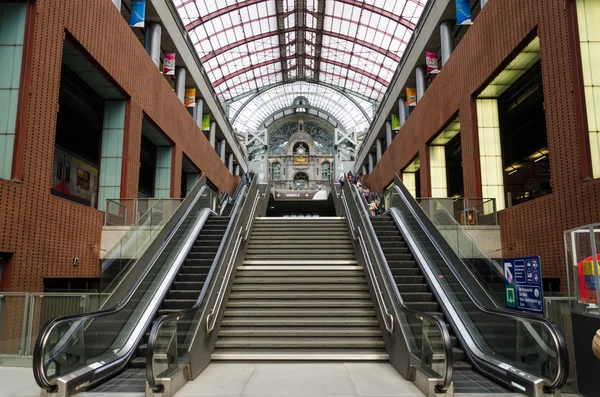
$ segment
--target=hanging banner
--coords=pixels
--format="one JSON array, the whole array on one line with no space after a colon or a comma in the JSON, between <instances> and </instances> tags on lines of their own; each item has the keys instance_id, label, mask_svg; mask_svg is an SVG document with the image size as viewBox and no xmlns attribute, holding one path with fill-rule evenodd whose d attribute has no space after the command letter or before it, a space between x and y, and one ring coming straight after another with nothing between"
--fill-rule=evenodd
<instances>
[{"instance_id":1,"label":"hanging banner","mask_svg":"<svg viewBox=\"0 0 600 397\"><path fill-rule=\"evenodd\" d=\"M176 53L166 53L164 54L163 63L163 74L166 75L175 75L175 67Z\"/></svg>"},{"instance_id":2,"label":"hanging banner","mask_svg":"<svg viewBox=\"0 0 600 397\"><path fill-rule=\"evenodd\" d=\"M471 17L470 0L456 0L456 24L461 25L471 25Z\"/></svg>"},{"instance_id":3,"label":"hanging banner","mask_svg":"<svg viewBox=\"0 0 600 397\"><path fill-rule=\"evenodd\" d=\"M416 106L417 103L416 98L416 88L406 88L406 105L409 106Z\"/></svg>"},{"instance_id":4,"label":"hanging banner","mask_svg":"<svg viewBox=\"0 0 600 397\"><path fill-rule=\"evenodd\" d=\"M188 107L194 107L196 102L195 100L196 98L196 88L187 88L185 91L185 106Z\"/></svg>"},{"instance_id":5,"label":"hanging banner","mask_svg":"<svg viewBox=\"0 0 600 397\"><path fill-rule=\"evenodd\" d=\"M130 27L139 27L143 28L145 25L146 1L131 1Z\"/></svg>"},{"instance_id":6,"label":"hanging banner","mask_svg":"<svg viewBox=\"0 0 600 397\"><path fill-rule=\"evenodd\" d=\"M203 131L210 130L211 119L210 114L206 114L208 115L204 115L202 119L202 129Z\"/></svg>"},{"instance_id":7,"label":"hanging banner","mask_svg":"<svg viewBox=\"0 0 600 397\"><path fill-rule=\"evenodd\" d=\"M427 51L426 54L426 68L428 73L432 73L434 74L439 72L438 63L438 57L436 52L431 52Z\"/></svg>"},{"instance_id":8,"label":"hanging banner","mask_svg":"<svg viewBox=\"0 0 600 397\"><path fill-rule=\"evenodd\" d=\"M393 131L396 131L400 129L400 120L398 115L392 114L391 117L391 127Z\"/></svg>"}]
</instances>

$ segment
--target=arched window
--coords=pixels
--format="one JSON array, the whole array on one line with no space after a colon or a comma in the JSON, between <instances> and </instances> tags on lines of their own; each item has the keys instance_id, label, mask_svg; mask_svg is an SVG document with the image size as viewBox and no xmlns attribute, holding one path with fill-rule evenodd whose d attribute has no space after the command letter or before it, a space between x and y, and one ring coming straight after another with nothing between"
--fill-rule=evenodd
<instances>
[{"instance_id":1,"label":"arched window","mask_svg":"<svg viewBox=\"0 0 600 397\"><path fill-rule=\"evenodd\" d=\"M281 164L278 162L276 162L272 164L272 180L280 180L281 176Z\"/></svg>"},{"instance_id":2,"label":"arched window","mask_svg":"<svg viewBox=\"0 0 600 397\"><path fill-rule=\"evenodd\" d=\"M303 172L298 172L294 177L294 189L297 190L308 190L308 186L309 178L307 174Z\"/></svg>"},{"instance_id":3,"label":"arched window","mask_svg":"<svg viewBox=\"0 0 600 397\"><path fill-rule=\"evenodd\" d=\"M324 180L328 180L330 176L330 173L331 165L329 162L325 162L323 163L322 164L322 179Z\"/></svg>"}]
</instances>

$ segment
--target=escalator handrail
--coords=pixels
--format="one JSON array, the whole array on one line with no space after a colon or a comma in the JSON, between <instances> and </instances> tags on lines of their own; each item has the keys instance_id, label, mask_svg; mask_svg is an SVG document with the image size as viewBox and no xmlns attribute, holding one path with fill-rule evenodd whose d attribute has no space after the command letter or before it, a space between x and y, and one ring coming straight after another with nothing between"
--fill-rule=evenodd
<instances>
[{"instance_id":1,"label":"escalator handrail","mask_svg":"<svg viewBox=\"0 0 600 397\"><path fill-rule=\"evenodd\" d=\"M200 293L196 301L192 307L182 310L178 312L160 316L154 322L150 332L147 344L146 369L146 376L149 387L153 390L157 391L161 390L165 386L157 384L153 366L154 351L158 334L163 323L180 319L189 314L196 312L200 307L204 299L218 263L223 260L221 255L225 246L229 247L232 240L228 238L234 226L238 221L239 212L238 210L244 200L240 200L246 195L246 190L250 190L251 185L245 184L241 189L239 197L236 201L234 207L231 212L232 216L225 232L223 240L219 247ZM256 184L256 177L252 183Z\"/></svg>"},{"instance_id":2,"label":"escalator handrail","mask_svg":"<svg viewBox=\"0 0 600 397\"><path fill-rule=\"evenodd\" d=\"M444 348L444 352L446 361L446 369L442 384L436 386L436 391L441 393L446 391L451 386L453 375L453 353L452 340L447 327L444 321L434 315L413 309L407 306L402 298L384 253L378 239L374 238L377 255L382 261L382 264L399 306L403 312L414 316L425 322L433 323L439 330L441 335ZM376 233L370 220L363 222L371 236L376 236ZM361 207L369 220L369 215L365 208L357 203L357 207ZM354 193L359 194L357 189ZM342 190L342 195L344 194Z\"/></svg>"},{"instance_id":3,"label":"escalator handrail","mask_svg":"<svg viewBox=\"0 0 600 397\"><path fill-rule=\"evenodd\" d=\"M204 192L208 188L205 184L200 189L184 213L174 226L151 258L144 271L138 277L127 292L126 296L115 305L111 307L93 312L83 313L57 317L48 322L38 336L34 350L32 361L33 373L37 384L42 388L46 390L52 390L56 389L57 385L53 384L47 377L44 370L44 352L49 338L53 330L61 324L75 320L81 321L85 321L114 314L122 310L129 302L141 284L172 238L175 232L181 225L190 213Z\"/></svg>"},{"instance_id":4,"label":"escalator handrail","mask_svg":"<svg viewBox=\"0 0 600 397\"><path fill-rule=\"evenodd\" d=\"M455 268L463 265L462 261L451 248L444 249L445 240L441 236L433 224L429 228L426 222L430 219L424 214L419 214L419 210L423 211L416 201L410 194L403 184L397 184L400 180L397 174L394 188L409 209L412 215L416 220L442 258L444 260L471 300L479 310L487 314L500 316L510 318L516 321L531 322L539 324L547 329L552 337L558 357L557 358L558 365L557 374L554 380L545 386L546 389L553 390L560 389L566 382L568 375L568 352L565 339L556 325L544 317L527 313L498 308L497 307L491 308L479 301L478 297L467 287L468 283Z\"/></svg>"}]
</instances>

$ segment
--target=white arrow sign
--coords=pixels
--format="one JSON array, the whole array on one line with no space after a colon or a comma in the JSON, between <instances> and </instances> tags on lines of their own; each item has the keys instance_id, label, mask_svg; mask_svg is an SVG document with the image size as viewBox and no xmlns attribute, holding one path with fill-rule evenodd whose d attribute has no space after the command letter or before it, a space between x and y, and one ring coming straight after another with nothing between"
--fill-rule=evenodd
<instances>
[{"instance_id":1,"label":"white arrow sign","mask_svg":"<svg viewBox=\"0 0 600 397\"><path fill-rule=\"evenodd\" d=\"M513 276L511 272L512 264L507 262L507 263L503 264L505 265L505 279L509 282L507 283L512 283L513 277Z\"/></svg>"}]
</instances>

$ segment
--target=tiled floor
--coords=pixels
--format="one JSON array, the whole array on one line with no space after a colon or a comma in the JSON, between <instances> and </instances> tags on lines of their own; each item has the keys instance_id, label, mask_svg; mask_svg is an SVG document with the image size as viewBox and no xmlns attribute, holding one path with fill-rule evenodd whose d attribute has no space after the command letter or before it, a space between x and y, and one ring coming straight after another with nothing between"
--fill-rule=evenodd
<instances>
[{"instance_id":1,"label":"tiled floor","mask_svg":"<svg viewBox=\"0 0 600 397\"><path fill-rule=\"evenodd\" d=\"M405 381L392 367L386 364L349 364L211 364L196 380L188 383L175 397L335 397L420 397L424 395L410 382ZM0 397L40 397L40 390L35 383L31 368L0 367ZM143 393L83 393L76 397L144 397ZM486 394L485 397L524 397L519 394ZM482 397L482 394L455 393L455 397ZM562 397L577 397L577 394L562 394Z\"/></svg>"},{"instance_id":2,"label":"tiled floor","mask_svg":"<svg viewBox=\"0 0 600 397\"><path fill-rule=\"evenodd\" d=\"M370 363L333 363L313 364L294 363L280 364L212 364L195 380L187 384L174 396L179 397L330 397L419 397L424 396L412 382L408 382L388 364Z\"/></svg>"}]
</instances>

